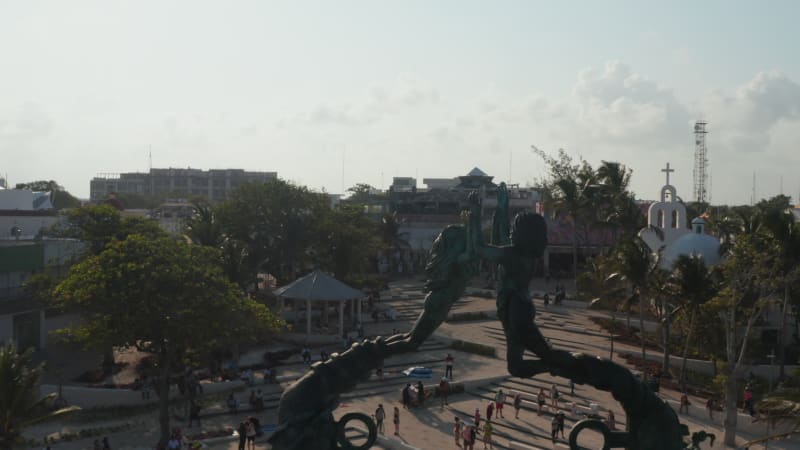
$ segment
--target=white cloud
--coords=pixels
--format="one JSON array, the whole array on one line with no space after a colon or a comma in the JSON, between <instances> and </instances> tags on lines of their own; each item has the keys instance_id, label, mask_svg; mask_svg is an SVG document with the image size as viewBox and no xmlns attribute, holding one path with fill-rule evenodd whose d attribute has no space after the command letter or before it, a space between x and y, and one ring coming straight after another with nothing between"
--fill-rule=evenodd
<instances>
[{"instance_id":1,"label":"white cloud","mask_svg":"<svg viewBox=\"0 0 800 450\"><path fill-rule=\"evenodd\" d=\"M673 145L684 141L691 118L686 107L678 101L671 90L664 87L642 75L634 72L625 64L618 62L608 62L602 74L593 68L586 69L581 72L572 91L571 106L575 107L574 126L570 133L581 134L586 138L604 141L610 144L632 144L640 147L656 149L660 147Z\"/></svg>"},{"instance_id":2,"label":"white cloud","mask_svg":"<svg viewBox=\"0 0 800 450\"><path fill-rule=\"evenodd\" d=\"M735 152L761 152L769 149L773 132L776 126L783 121L792 121L800 118L800 85L780 72L760 72L751 80L741 86L732 93L728 93L718 90L710 91L702 100L699 108L711 123L710 127L717 135L718 142L727 150Z\"/></svg>"},{"instance_id":3,"label":"white cloud","mask_svg":"<svg viewBox=\"0 0 800 450\"><path fill-rule=\"evenodd\" d=\"M361 101L350 103L321 103L308 112L297 114L292 122L308 125L336 125L355 126L372 124L381 120L385 117L416 110L438 104L441 99L440 93L427 82L409 74L401 74L391 82L374 83L367 87Z\"/></svg>"}]
</instances>

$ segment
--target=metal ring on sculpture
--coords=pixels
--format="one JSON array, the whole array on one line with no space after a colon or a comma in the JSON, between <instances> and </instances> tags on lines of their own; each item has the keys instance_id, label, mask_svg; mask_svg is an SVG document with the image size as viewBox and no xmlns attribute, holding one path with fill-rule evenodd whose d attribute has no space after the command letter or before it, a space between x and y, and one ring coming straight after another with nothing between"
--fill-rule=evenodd
<instances>
[{"instance_id":1,"label":"metal ring on sculpture","mask_svg":"<svg viewBox=\"0 0 800 450\"><path fill-rule=\"evenodd\" d=\"M593 430L602 433L604 441L602 450L609 450L613 448L623 448L627 447L630 435L626 432L610 430L606 424L599 420L593 419L583 419L574 425L569 435L569 448L572 450L583 450L584 448L579 446L577 442L578 435L585 429Z\"/></svg>"},{"instance_id":2,"label":"metal ring on sculpture","mask_svg":"<svg viewBox=\"0 0 800 450\"><path fill-rule=\"evenodd\" d=\"M340 420L336 424L336 439L340 449L347 450L366 450L370 449L377 439L377 426L370 416L362 413L349 413L342 416ZM367 431L367 440L363 445L357 446L353 445L347 438L345 433L347 423L354 420L359 421L366 425Z\"/></svg>"}]
</instances>

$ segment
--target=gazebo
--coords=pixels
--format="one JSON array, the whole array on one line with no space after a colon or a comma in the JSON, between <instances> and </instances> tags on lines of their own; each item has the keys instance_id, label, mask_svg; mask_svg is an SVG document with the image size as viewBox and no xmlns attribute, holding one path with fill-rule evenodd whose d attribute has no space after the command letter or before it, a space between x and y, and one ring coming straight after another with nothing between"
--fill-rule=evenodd
<instances>
[{"instance_id":1,"label":"gazebo","mask_svg":"<svg viewBox=\"0 0 800 450\"><path fill-rule=\"evenodd\" d=\"M306 334L311 336L311 320L312 302L323 302L323 307L327 309L329 301L338 303L339 326L338 330L340 337L344 331L344 310L346 302L351 301L351 315L361 318L361 300L365 297L364 293L341 282L329 275L319 270L315 270L285 286L276 289L274 293L281 301L281 310L283 310L283 299L290 299L294 300L295 315L299 312L298 301L306 300Z\"/></svg>"}]
</instances>

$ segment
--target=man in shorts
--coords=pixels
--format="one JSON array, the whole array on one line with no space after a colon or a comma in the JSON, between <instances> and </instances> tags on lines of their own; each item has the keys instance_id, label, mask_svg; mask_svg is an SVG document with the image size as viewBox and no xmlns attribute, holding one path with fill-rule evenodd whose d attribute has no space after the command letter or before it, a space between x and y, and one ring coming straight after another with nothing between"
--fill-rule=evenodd
<instances>
[{"instance_id":1,"label":"man in shorts","mask_svg":"<svg viewBox=\"0 0 800 450\"><path fill-rule=\"evenodd\" d=\"M500 388L495 397L495 407L496 413L498 418L504 418L503 414L503 410L506 398L506 396Z\"/></svg>"}]
</instances>

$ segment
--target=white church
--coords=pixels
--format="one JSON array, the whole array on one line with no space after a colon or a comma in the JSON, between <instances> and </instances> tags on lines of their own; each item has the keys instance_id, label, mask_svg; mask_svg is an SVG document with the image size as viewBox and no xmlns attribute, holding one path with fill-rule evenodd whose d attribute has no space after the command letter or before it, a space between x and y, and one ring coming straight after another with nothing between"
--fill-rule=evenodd
<instances>
[{"instance_id":1,"label":"white church","mask_svg":"<svg viewBox=\"0 0 800 450\"><path fill-rule=\"evenodd\" d=\"M675 172L667 162L666 168L661 170L666 173L666 184L661 188L660 200L651 204L648 210L648 226L640 231L639 235L654 253L660 252L661 256L659 264L663 269L669 270L678 259L680 255L700 255L709 267L718 264L720 260L719 250L720 242L715 238L705 233L705 221L700 217L695 218L691 224L691 228L687 227L688 219L685 205L677 194L676 188L670 184L670 173Z\"/></svg>"}]
</instances>

